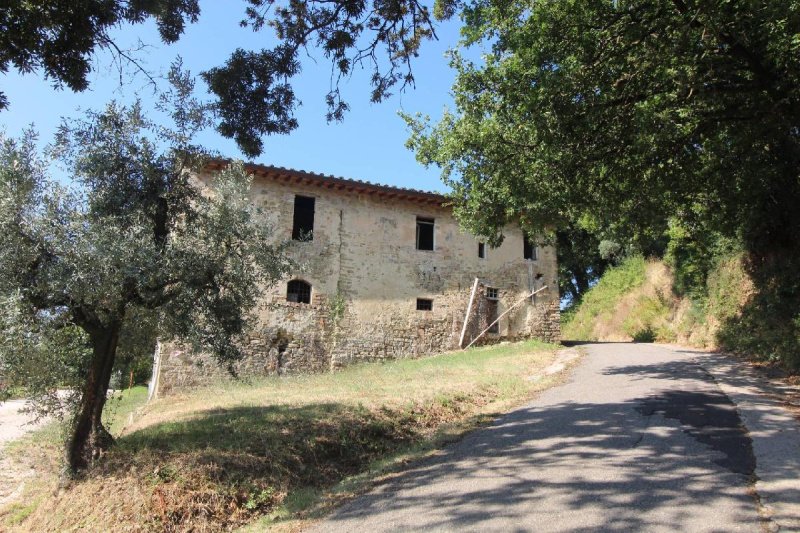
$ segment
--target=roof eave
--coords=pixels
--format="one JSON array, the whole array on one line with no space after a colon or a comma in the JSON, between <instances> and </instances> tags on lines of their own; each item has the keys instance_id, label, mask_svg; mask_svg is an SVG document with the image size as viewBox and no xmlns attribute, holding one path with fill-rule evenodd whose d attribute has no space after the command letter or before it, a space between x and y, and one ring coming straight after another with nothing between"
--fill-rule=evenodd
<instances>
[{"instance_id":1,"label":"roof eave","mask_svg":"<svg viewBox=\"0 0 800 533\"><path fill-rule=\"evenodd\" d=\"M379 198L404 200L444 207L449 200L446 196L436 193L390 186L297 170L280 167L250 163L244 163L245 170L255 176L283 182L313 186L345 192L368 195ZM220 170L230 163L230 159L215 158L206 164L206 168L210 170Z\"/></svg>"}]
</instances>

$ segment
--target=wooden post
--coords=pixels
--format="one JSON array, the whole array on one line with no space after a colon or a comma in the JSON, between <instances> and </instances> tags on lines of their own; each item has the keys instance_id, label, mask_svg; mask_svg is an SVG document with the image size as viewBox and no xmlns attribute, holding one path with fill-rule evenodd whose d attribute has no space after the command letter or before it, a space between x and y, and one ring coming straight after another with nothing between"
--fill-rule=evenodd
<instances>
[{"instance_id":1,"label":"wooden post","mask_svg":"<svg viewBox=\"0 0 800 533\"><path fill-rule=\"evenodd\" d=\"M503 317L527 299L542 291L547 288L547 284L539 289L532 292L521 299L500 315L485 329L463 349L464 351L470 347L479 339L496 323Z\"/></svg>"},{"instance_id":2,"label":"wooden post","mask_svg":"<svg viewBox=\"0 0 800 533\"><path fill-rule=\"evenodd\" d=\"M472 309L473 304L476 294L479 283L479 278L476 277L472 288L470 298L461 332L459 344L459 348L463 348L464 341Z\"/></svg>"}]
</instances>

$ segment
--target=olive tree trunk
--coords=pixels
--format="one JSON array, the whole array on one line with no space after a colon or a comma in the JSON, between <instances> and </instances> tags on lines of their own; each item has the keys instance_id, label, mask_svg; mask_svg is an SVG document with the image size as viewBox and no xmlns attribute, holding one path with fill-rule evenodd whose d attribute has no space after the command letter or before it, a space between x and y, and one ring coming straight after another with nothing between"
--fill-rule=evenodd
<instances>
[{"instance_id":1,"label":"olive tree trunk","mask_svg":"<svg viewBox=\"0 0 800 533\"><path fill-rule=\"evenodd\" d=\"M102 413L105 405L119 337L120 325L115 323L111 326L88 331L92 349L92 360L82 390L80 403L74 417L66 447L66 459L71 475L84 470L110 446L113 439L102 423Z\"/></svg>"}]
</instances>

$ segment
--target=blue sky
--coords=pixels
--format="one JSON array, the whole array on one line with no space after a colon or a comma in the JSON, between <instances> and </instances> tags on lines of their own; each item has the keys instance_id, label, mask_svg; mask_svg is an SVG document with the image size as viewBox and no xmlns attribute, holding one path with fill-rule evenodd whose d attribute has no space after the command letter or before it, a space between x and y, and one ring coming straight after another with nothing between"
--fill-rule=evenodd
<instances>
[{"instance_id":1,"label":"blue sky","mask_svg":"<svg viewBox=\"0 0 800 533\"><path fill-rule=\"evenodd\" d=\"M311 56L303 59L303 71L294 81L296 94L303 104L297 111L300 127L288 136L266 137L264 153L257 162L406 187L442 191L446 190L436 168L425 169L415 161L414 154L404 147L407 134L405 124L397 115L398 110L427 114L436 119L452 101L450 90L454 76L444 52L457 44L459 20L442 24L438 29L439 41L424 43L421 55L413 66L417 85L378 104L369 103L369 71L356 70L352 78L341 83L342 93L352 108L342 123L326 123L324 98L329 86L330 66L321 53L310 49ZM129 101L139 93L145 102L152 98L152 91L142 74L120 85L119 76L108 54L100 53L95 61L96 69L90 75L90 88L82 93L52 89L50 82L35 74L22 76L13 71L3 76L2 89L10 100L11 108L0 113L0 123L8 135L17 136L27 126L34 124L43 142L50 140L62 117L76 116L78 108L98 108L111 99ZM199 23L190 25L179 43L168 46L161 43L153 23L122 27L113 34L114 40L123 47L133 45L139 40L151 46L139 56L149 71L162 75L177 55L182 56L186 67L194 74L223 63L234 48L257 49L270 47L274 42L269 28L256 33L237 24L243 17L244 2L202 2L203 11ZM243 157L233 142L225 139L212 130L203 135L201 143L230 157ZM204 92L205 85L198 79L197 88Z\"/></svg>"}]
</instances>

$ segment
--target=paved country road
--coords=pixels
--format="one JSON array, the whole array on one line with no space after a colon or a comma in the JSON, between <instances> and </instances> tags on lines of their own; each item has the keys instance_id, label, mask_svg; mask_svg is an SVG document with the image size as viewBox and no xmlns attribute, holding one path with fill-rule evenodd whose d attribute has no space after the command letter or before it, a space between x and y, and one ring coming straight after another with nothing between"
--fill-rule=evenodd
<instances>
[{"instance_id":1,"label":"paved country road","mask_svg":"<svg viewBox=\"0 0 800 533\"><path fill-rule=\"evenodd\" d=\"M10 400L0 403L0 506L13 499L21 492L21 484L25 479L33 474L33 470L8 459L2 450L6 444L21 437L38 426L34 421L35 416L21 411L26 405L25 400Z\"/></svg>"},{"instance_id":2,"label":"paved country road","mask_svg":"<svg viewBox=\"0 0 800 533\"><path fill-rule=\"evenodd\" d=\"M655 345L610 343L586 345L587 354L564 385L545 391L534 401L393 478L337 510L326 521L316 524L315 531L558 531L585 532L674 531L721 532L800 531L800 434L797 422L773 397L774 387L756 380L746 369L721 356Z\"/></svg>"},{"instance_id":3,"label":"paved country road","mask_svg":"<svg viewBox=\"0 0 800 533\"><path fill-rule=\"evenodd\" d=\"M10 400L5 402L0 403L0 449L5 444L22 436L36 427L36 423L33 423L35 416L21 411L27 406L25 400Z\"/></svg>"}]
</instances>

